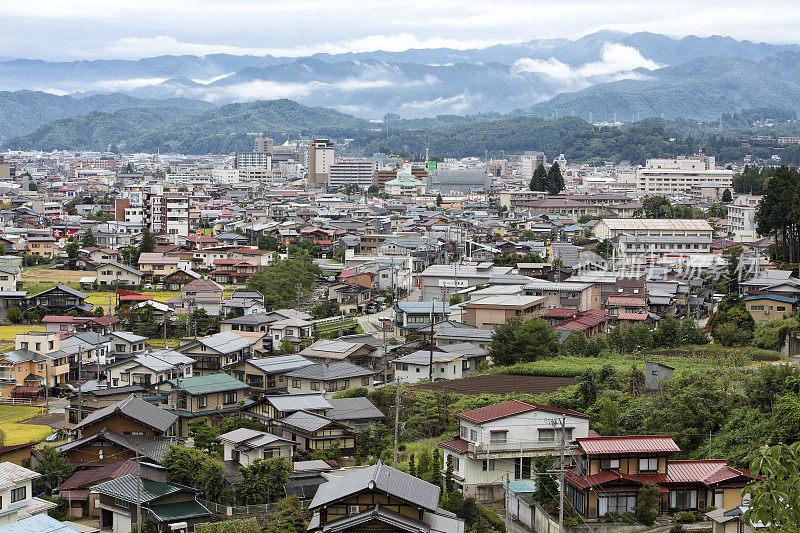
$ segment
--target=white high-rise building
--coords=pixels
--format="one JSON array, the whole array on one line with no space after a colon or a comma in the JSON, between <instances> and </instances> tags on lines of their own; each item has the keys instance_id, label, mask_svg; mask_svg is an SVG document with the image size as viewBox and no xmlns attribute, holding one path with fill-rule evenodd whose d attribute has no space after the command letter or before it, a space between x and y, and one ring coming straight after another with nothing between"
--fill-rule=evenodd
<instances>
[{"instance_id":1,"label":"white high-rise building","mask_svg":"<svg viewBox=\"0 0 800 533\"><path fill-rule=\"evenodd\" d=\"M308 161L307 165L308 171L308 186L313 188L328 185L330 174L330 169L334 162L334 142L328 139L314 139L309 142L308 153Z\"/></svg>"},{"instance_id":2,"label":"white high-rise building","mask_svg":"<svg viewBox=\"0 0 800 533\"><path fill-rule=\"evenodd\" d=\"M637 171L637 192L647 195L689 195L694 187L713 184L725 187L732 187L733 170L716 169L714 157L700 155L688 158L680 157L673 159L648 159L644 167Z\"/></svg>"},{"instance_id":3,"label":"white high-rise building","mask_svg":"<svg viewBox=\"0 0 800 533\"><path fill-rule=\"evenodd\" d=\"M374 182L374 175L376 168L376 163L371 160L362 158L340 158L336 163L330 166L329 186L333 188L340 188L353 183L363 189L369 188Z\"/></svg>"}]
</instances>

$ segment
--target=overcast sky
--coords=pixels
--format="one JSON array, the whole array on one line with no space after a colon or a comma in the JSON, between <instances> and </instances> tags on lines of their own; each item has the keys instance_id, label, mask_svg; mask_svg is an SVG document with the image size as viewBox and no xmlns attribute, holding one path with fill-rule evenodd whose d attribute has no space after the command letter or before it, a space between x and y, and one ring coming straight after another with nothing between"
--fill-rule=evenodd
<instances>
[{"instance_id":1,"label":"overcast sky","mask_svg":"<svg viewBox=\"0 0 800 533\"><path fill-rule=\"evenodd\" d=\"M763 0L757 3L739 0L680 0L668 2L643 2L639 0L545 0L409 0L387 2L378 0L27 0L0 0L0 57L57 60L112 58L137 58L168 54L202 54L217 53L300 56L318 52L335 53L436 47L471 48L554 37L576 38L604 28L628 32L649 31L676 36L721 34L740 39L778 43L800 43L800 3L784 0Z\"/></svg>"}]
</instances>

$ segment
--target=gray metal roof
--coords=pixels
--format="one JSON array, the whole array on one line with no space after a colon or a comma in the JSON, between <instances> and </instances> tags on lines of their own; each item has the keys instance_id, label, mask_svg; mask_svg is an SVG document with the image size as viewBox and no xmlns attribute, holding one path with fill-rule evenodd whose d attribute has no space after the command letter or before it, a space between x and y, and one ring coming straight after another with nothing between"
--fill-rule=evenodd
<instances>
[{"instance_id":1,"label":"gray metal roof","mask_svg":"<svg viewBox=\"0 0 800 533\"><path fill-rule=\"evenodd\" d=\"M217 438L221 441L236 445L236 450L250 450L278 442L297 444L290 440L279 437L270 433L246 428L240 428L220 435Z\"/></svg>"},{"instance_id":2,"label":"gray metal roof","mask_svg":"<svg viewBox=\"0 0 800 533\"><path fill-rule=\"evenodd\" d=\"M403 500L427 510L435 512L438 508L439 497L441 489L437 486L385 465L380 461L374 465L330 481L320 486L309 508L316 509L342 499L350 495L369 489L375 489Z\"/></svg>"},{"instance_id":3,"label":"gray metal roof","mask_svg":"<svg viewBox=\"0 0 800 533\"><path fill-rule=\"evenodd\" d=\"M438 314L450 314L450 307L448 302L443 302L439 301L433 302L429 301L417 302L410 302L399 302L395 304L395 308L405 313L414 314L420 314L431 313L431 309L433 308L433 313Z\"/></svg>"},{"instance_id":4,"label":"gray metal roof","mask_svg":"<svg viewBox=\"0 0 800 533\"><path fill-rule=\"evenodd\" d=\"M248 347L255 343L254 341L246 338L234 332L225 332L215 334L205 337L196 339L196 341L205 346L222 354L231 353Z\"/></svg>"},{"instance_id":5,"label":"gray metal roof","mask_svg":"<svg viewBox=\"0 0 800 533\"><path fill-rule=\"evenodd\" d=\"M57 450L61 452L66 452L72 449L77 448L98 439L105 439L122 447L132 451L137 451L142 456L159 463L163 460L164 455L172 445L180 444L181 441L173 437L153 437L141 436L121 435L107 428L103 428L101 432L57 446Z\"/></svg>"},{"instance_id":6,"label":"gray metal roof","mask_svg":"<svg viewBox=\"0 0 800 533\"><path fill-rule=\"evenodd\" d=\"M385 415L365 397L356 397L354 398L347 398L333 399L329 400L332 409L327 412L325 415L334 420L341 421L380 418L385 418Z\"/></svg>"},{"instance_id":7,"label":"gray metal roof","mask_svg":"<svg viewBox=\"0 0 800 533\"><path fill-rule=\"evenodd\" d=\"M13 363L19 363L31 361L45 361L49 359L48 357L27 349L20 349L4 353L2 357Z\"/></svg>"},{"instance_id":8,"label":"gray metal roof","mask_svg":"<svg viewBox=\"0 0 800 533\"><path fill-rule=\"evenodd\" d=\"M419 350L397 358L392 361L393 364L399 363L419 365L429 365L431 352L428 350ZM433 353L433 358L434 362L446 362L459 359L463 357L463 355L434 350Z\"/></svg>"},{"instance_id":9,"label":"gray metal roof","mask_svg":"<svg viewBox=\"0 0 800 533\"><path fill-rule=\"evenodd\" d=\"M359 531L363 530L359 526L366 524L372 525L376 522L383 524L391 528L391 531L403 531L413 533L430 533L431 529L429 525L422 521L391 510L378 504L374 507L368 507L366 510L356 514L352 514L327 522L322 530L326 533L335 533L349 531Z\"/></svg>"},{"instance_id":10,"label":"gray metal roof","mask_svg":"<svg viewBox=\"0 0 800 533\"><path fill-rule=\"evenodd\" d=\"M330 402L324 398L322 394L291 394L287 395L276 395L266 396L263 398L281 412L293 412L303 410L327 410L333 408Z\"/></svg>"},{"instance_id":11,"label":"gray metal roof","mask_svg":"<svg viewBox=\"0 0 800 533\"><path fill-rule=\"evenodd\" d=\"M75 426L76 430L96 422L114 414L119 413L156 429L164 433L176 421L177 415L153 405L131 394L128 398L94 412L89 415L79 424Z\"/></svg>"},{"instance_id":12,"label":"gray metal roof","mask_svg":"<svg viewBox=\"0 0 800 533\"><path fill-rule=\"evenodd\" d=\"M285 355L268 357L254 358L246 360L247 363L261 370L266 373L280 373L305 367L315 363L298 354L291 354Z\"/></svg>"},{"instance_id":13,"label":"gray metal roof","mask_svg":"<svg viewBox=\"0 0 800 533\"><path fill-rule=\"evenodd\" d=\"M446 328L442 328L438 331L434 333L434 339L439 338L472 339L470 340L491 341L493 330L473 328L448 327Z\"/></svg>"},{"instance_id":14,"label":"gray metal roof","mask_svg":"<svg viewBox=\"0 0 800 533\"><path fill-rule=\"evenodd\" d=\"M137 492L137 475L129 474L118 478L102 483L94 487L100 494L107 495L133 503L137 501L137 493L139 494L142 503L147 503L175 493L184 492L189 492L194 493L198 490L189 487L169 482L160 482L142 478Z\"/></svg>"},{"instance_id":15,"label":"gray metal roof","mask_svg":"<svg viewBox=\"0 0 800 533\"><path fill-rule=\"evenodd\" d=\"M286 425L308 432L314 432L336 421L329 418L304 411L298 411L280 420L280 423Z\"/></svg>"},{"instance_id":16,"label":"gray metal roof","mask_svg":"<svg viewBox=\"0 0 800 533\"><path fill-rule=\"evenodd\" d=\"M447 352L465 355L469 357L474 356L484 356L488 355L488 351L470 342L460 342L458 343L448 344L437 347L440 350Z\"/></svg>"},{"instance_id":17,"label":"gray metal roof","mask_svg":"<svg viewBox=\"0 0 800 533\"><path fill-rule=\"evenodd\" d=\"M135 343L147 340L147 337L137 335L133 333L127 332L112 332L108 335L119 338L127 342L131 343Z\"/></svg>"},{"instance_id":18,"label":"gray metal roof","mask_svg":"<svg viewBox=\"0 0 800 533\"><path fill-rule=\"evenodd\" d=\"M328 363L314 364L286 373L286 377L309 379L323 381L329 380L344 379L355 377L365 376L374 374L374 372L346 361L337 361Z\"/></svg>"}]
</instances>

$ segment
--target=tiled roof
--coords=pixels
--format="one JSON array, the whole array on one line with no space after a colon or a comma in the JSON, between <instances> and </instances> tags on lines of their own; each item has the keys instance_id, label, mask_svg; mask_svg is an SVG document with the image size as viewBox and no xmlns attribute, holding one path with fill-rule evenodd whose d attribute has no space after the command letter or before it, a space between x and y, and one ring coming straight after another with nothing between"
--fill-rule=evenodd
<instances>
[{"instance_id":1,"label":"tiled roof","mask_svg":"<svg viewBox=\"0 0 800 533\"><path fill-rule=\"evenodd\" d=\"M286 373L286 377L293 378L300 378L324 381L339 379L344 379L372 375L376 373L374 372L346 361L336 361L338 362L316 364L303 367Z\"/></svg>"},{"instance_id":2,"label":"tiled roof","mask_svg":"<svg viewBox=\"0 0 800 533\"><path fill-rule=\"evenodd\" d=\"M646 313L620 313L616 316L618 320L624 320L643 321L647 320L648 316Z\"/></svg>"},{"instance_id":3,"label":"tiled roof","mask_svg":"<svg viewBox=\"0 0 800 533\"><path fill-rule=\"evenodd\" d=\"M580 448L588 455L629 453L651 453L680 452L680 449L670 435L648 435L646 436L624 436L590 437L576 439Z\"/></svg>"},{"instance_id":4,"label":"tiled roof","mask_svg":"<svg viewBox=\"0 0 800 533\"><path fill-rule=\"evenodd\" d=\"M454 451L458 453L467 453L468 449L469 442L460 438L454 438L453 440L440 443L441 447Z\"/></svg>"},{"instance_id":5,"label":"tiled roof","mask_svg":"<svg viewBox=\"0 0 800 533\"><path fill-rule=\"evenodd\" d=\"M137 475L129 474L122 477L99 484L95 488L99 493L131 502L137 502ZM146 503L174 493L192 491L196 490L170 482L164 483L143 478L141 480L139 493L141 497L141 502Z\"/></svg>"},{"instance_id":6,"label":"tiled roof","mask_svg":"<svg viewBox=\"0 0 800 533\"><path fill-rule=\"evenodd\" d=\"M180 388L190 395L202 395L235 390L248 389L247 385L239 380L225 373L217 373L208 375L183 378L180 382ZM177 385L176 380L170 380L170 383Z\"/></svg>"},{"instance_id":7,"label":"tiled roof","mask_svg":"<svg viewBox=\"0 0 800 533\"><path fill-rule=\"evenodd\" d=\"M592 327L594 327L604 322L607 317L607 312L603 310L589 310L580 313L576 316L554 327L554 329L559 330L582 331Z\"/></svg>"},{"instance_id":8,"label":"tiled roof","mask_svg":"<svg viewBox=\"0 0 800 533\"><path fill-rule=\"evenodd\" d=\"M177 417L174 413L164 410L136 397L132 393L128 398L94 412L89 415L75 427L76 430L101 420L116 413L120 413L141 423L145 424L158 430L164 433L174 423Z\"/></svg>"},{"instance_id":9,"label":"tiled roof","mask_svg":"<svg viewBox=\"0 0 800 533\"><path fill-rule=\"evenodd\" d=\"M0 490L5 490L25 481L34 479L39 477L40 474L28 469L10 462L2 462L0 465Z\"/></svg>"},{"instance_id":10,"label":"tiled roof","mask_svg":"<svg viewBox=\"0 0 800 533\"><path fill-rule=\"evenodd\" d=\"M136 472L136 462L132 460L118 462L107 464L98 468L82 470L76 472L61 484L58 488L59 492L74 489L83 489L103 480L114 479L128 474L132 474Z\"/></svg>"},{"instance_id":11,"label":"tiled roof","mask_svg":"<svg viewBox=\"0 0 800 533\"><path fill-rule=\"evenodd\" d=\"M646 307L647 303L645 297L619 296L610 296L607 301L607 305L614 306L629 306Z\"/></svg>"},{"instance_id":12,"label":"tiled roof","mask_svg":"<svg viewBox=\"0 0 800 533\"><path fill-rule=\"evenodd\" d=\"M589 419L591 417L585 414L572 410L540 405L524 402L517 400L511 400L464 412L457 415L460 418L478 424L518 414L537 410Z\"/></svg>"}]
</instances>

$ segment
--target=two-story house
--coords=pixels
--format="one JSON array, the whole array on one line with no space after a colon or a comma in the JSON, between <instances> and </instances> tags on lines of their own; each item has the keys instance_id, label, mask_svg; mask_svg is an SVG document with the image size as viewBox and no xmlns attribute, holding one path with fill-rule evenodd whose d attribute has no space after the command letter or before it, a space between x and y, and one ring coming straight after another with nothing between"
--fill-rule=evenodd
<instances>
[{"instance_id":1,"label":"two-story house","mask_svg":"<svg viewBox=\"0 0 800 533\"><path fill-rule=\"evenodd\" d=\"M145 345L146 337L128 332L115 332L109 332L111 354L116 360L134 357L145 352Z\"/></svg>"},{"instance_id":2,"label":"two-story house","mask_svg":"<svg viewBox=\"0 0 800 533\"><path fill-rule=\"evenodd\" d=\"M474 372L480 362L486 360L487 351L477 347L473 350L463 350L451 349L459 345L443 346L449 350L434 349L431 353L431 350L418 350L409 354L394 359L391 363L394 367L396 375L404 383L414 383L432 377L433 381L437 381L462 378Z\"/></svg>"},{"instance_id":3,"label":"two-story house","mask_svg":"<svg viewBox=\"0 0 800 533\"><path fill-rule=\"evenodd\" d=\"M419 334L425 334L430 327L431 318L435 324L448 319L450 314L450 307L448 302L429 301L415 302L406 301L404 302L397 302L394 307L395 320L394 323L395 327L394 336L401 336Z\"/></svg>"},{"instance_id":4,"label":"two-story house","mask_svg":"<svg viewBox=\"0 0 800 533\"><path fill-rule=\"evenodd\" d=\"M579 460L565 475L565 498L578 513L587 518L598 518L609 512L620 513L635 511L639 488L646 482L656 483L661 489L661 510L676 509L684 511L697 511L713 505L719 508L730 509L742 503L741 489L753 480L748 472L729 467L724 460L672 460L670 456L681 451L670 435L646 435L637 436L580 437L576 439Z\"/></svg>"},{"instance_id":5,"label":"two-story house","mask_svg":"<svg viewBox=\"0 0 800 533\"><path fill-rule=\"evenodd\" d=\"M157 390L169 392L167 407L175 409L178 416L178 436L188 436L189 431L188 424L200 417L205 417L211 426L217 427L222 418L230 415L252 404L252 400L246 397L246 392L249 387L244 383L225 373L189 377L165 381L156 386Z\"/></svg>"},{"instance_id":6,"label":"two-story house","mask_svg":"<svg viewBox=\"0 0 800 533\"><path fill-rule=\"evenodd\" d=\"M285 457L290 463L297 443L266 432L245 428L240 428L220 435L216 438L223 444L223 461L229 461L234 462L241 466L246 467L258 459L267 459L277 457Z\"/></svg>"},{"instance_id":7,"label":"two-story house","mask_svg":"<svg viewBox=\"0 0 800 533\"><path fill-rule=\"evenodd\" d=\"M493 501L503 496L502 482L508 474L509 480L535 479L533 464L535 458L543 456L558 456L561 448L561 423L564 419L564 440L571 443L575 438L588 437L590 416L571 410L533 404L516 400L510 400L457 414L460 421L460 433L451 440L439 444L444 450L444 464L452 460L454 483L465 495L474 497L481 501ZM569 457L575 453L568 450Z\"/></svg>"},{"instance_id":8,"label":"two-story house","mask_svg":"<svg viewBox=\"0 0 800 533\"><path fill-rule=\"evenodd\" d=\"M156 350L117 361L107 366L108 379L112 387L123 387L129 385L139 385L145 387L149 387L165 380L189 377L193 375L192 367L194 363L194 359L173 350Z\"/></svg>"},{"instance_id":9,"label":"two-story house","mask_svg":"<svg viewBox=\"0 0 800 533\"><path fill-rule=\"evenodd\" d=\"M321 339L301 350L300 354L316 363L347 361L356 365L375 370L379 367L383 357L383 352L370 343L337 339L332 340L326 339Z\"/></svg>"},{"instance_id":10,"label":"two-story house","mask_svg":"<svg viewBox=\"0 0 800 533\"><path fill-rule=\"evenodd\" d=\"M314 364L285 373L285 377L288 381L288 390L289 394L323 393L328 398L338 391L343 391L353 387L363 387L369 390L373 390L375 372L345 361L341 362Z\"/></svg>"},{"instance_id":11,"label":"two-story house","mask_svg":"<svg viewBox=\"0 0 800 533\"><path fill-rule=\"evenodd\" d=\"M313 414L324 415L332 408L332 404L322 394L316 393L314 394L296 394L292 395L282 394L263 396L242 411L243 416L265 424L269 430L275 427L274 422L299 411L305 411Z\"/></svg>"},{"instance_id":12,"label":"two-story house","mask_svg":"<svg viewBox=\"0 0 800 533\"><path fill-rule=\"evenodd\" d=\"M288 372L314 364L311 360L297 354L290 354L278 356L251 358L224 367L224 371L247 384L254 393L273 394L287 391L287 382L284 376Z\"/></svg>"},{"instance_id":13,"label":"two-story house","mask_svg":"<svg viewBox=\"0 0 800 533\"><path fill-rule=\"evenodd\" d=\"M195 524L210 521L212 513L196 499L200 491L186 486L166 481L164 472L158 471L148 477L160 477L160 479L149 479L143 476L139 478L134 473L96 485L94 489L99 493L100 527L103 531L110 531L114 533L129 533L137 522L137 507L141 508L143 522L150 520L155 521L156 531L193 531Z\"/></svg>"},{"instance_id":14,"label":"two-story house","mask_svg":"<svg viewBox=\"0 0 800 533\"><path fill-rule=\"evenodd\" d=\"M76 311L80 314L87 314L91 313L93 309L93 305L85 302L88 295L62 284L57 285L57 286L28 297L26 304L27 310L38 309L43 310L45 314L54 314L65 315L71 311Z\"/></svg>"},{"instance_id":15,"label":"two-story house","mask_svg":"<svg viewBox=\"0 0 800 533\"><path fill-rule=\"evenodd\" d=\"M762 294L747 296L743 298L746 308L753 318L756 324L761 324L769 321L783 319L792 316L796 313L798 306L798 298L774 294Z\"/></svg>"},{"instance_id":16,"label":"two-story house","mask_svg":"<svg viewBox=\"0 0 800 533\"><path fill-rule=\"evenodd\" d=\"M97 269L97 284L103 286L127 286L140 285L142 282L142 272L127 265L115 262L108 262L100 265Z\"/></svg>"},{"instance_id":17,"label":"two-story house","mask_svg":"<svg viewBox=\"0 0 800 533\"><path fill-rule=\"evenodd\" d=\"M297 411L287 416L274 421L272 427L273 431L284 438L298 443L298 448L312 452L316 450L323 450L338 446L343 455L353 455L355 448L355 439L359 434L349 426L334 420L326 416L317 414L307 411Z\"/></svg>"},{"instance_id":18,"label":"two-story house","mask_svg":"<svg viewBox=\"0 0 800 533\"><path fill-rule=\"evenodd\" d=\"M380 460L377 464L331 480L319 486L309 508L314 513L307 530L311 533L333 532L382 531L440 533L463 533L465 529L463 520L438 507L441 489L437 486L383 464Z\"/></svg>"},{"instance_id":19,"label":"two-story house","mask_svg":"<svg viewBox=\"0 0 800 533\"><path fill-rule=\"evenodd\" d=\"M223 367L249 359L252 353L252 347L256 342L235 332L223 332L204 337L191 340L177 348L177 351L196 360L193 369L196 375L216 374L222 371Z\"/></svg>"},{"instance_id":20,"label":"two-story house","mask_svg":"<svg viewBox=\"0 0 800 533\"><path fill-rule=\"evenodd\" d=\"M271 354L280 349L283 341L286 337L294 343L298 343L307 338L311 337L313 333L313 326L311 322L312 316L304 312L291 309L280 309L265 313L252 313L220 321L220 332L260 332L265 334L261 343L256 343L253 347L254 352L258 354ZM274 323L275 328L271 328Z\"/></svg>"},{"instance_id":21,"label":"two-story house","mask_svg":"<svg viewBox=\"0 0 800 533\"><path fill-rule=\"evenodd\" d=\"M0 466L0 525L10 524L37 514L44 513L56 507L55 503L44 500L34 496L32 489L32 480L37 478L41 475L28 469L10 462L2 462Z\"/></svg>"},{"instance_id":22,"label":"two-story house","mask_svg":"<svg viewBox=\"0 0 800 533\"><path fill-rule=\"evenodd\" d=\"M152 437L164 436L168 434L177 418L174 413L160 408L131 394L126 399L98 410L92 412L86 416L74 427L74 431L85 437L99 433L102 429L111 428L119 434Z\"/></svg>"}]
</instances>

